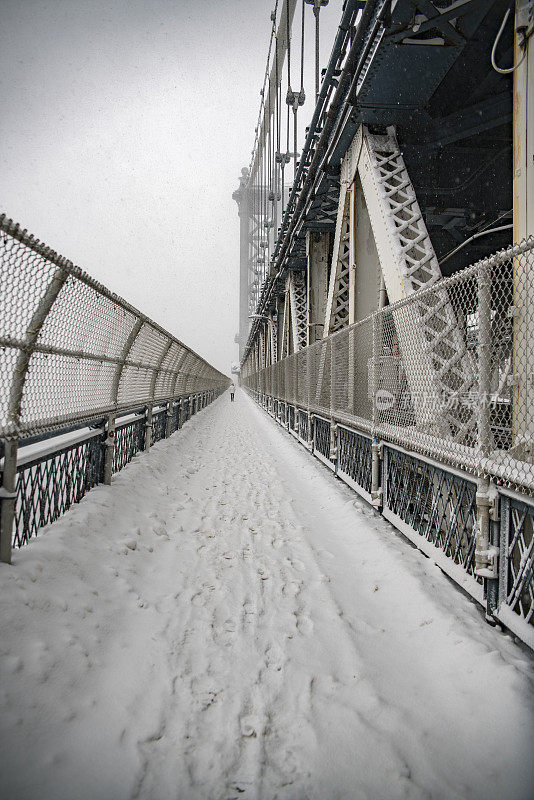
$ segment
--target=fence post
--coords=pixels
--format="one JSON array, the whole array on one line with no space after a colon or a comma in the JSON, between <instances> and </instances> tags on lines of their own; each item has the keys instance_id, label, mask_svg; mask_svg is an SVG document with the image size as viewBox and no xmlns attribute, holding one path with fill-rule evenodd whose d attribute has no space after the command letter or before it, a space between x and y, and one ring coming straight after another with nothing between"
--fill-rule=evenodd
<instances>
[{"instance_id":1,"label":"fence post","mask_svg":"<svg viewBox=\"0 0 534 800\"><path fill-rule=\"evenodd\" d=\"M374 312L372 319L372 339L371 384L372 406L372 443L371 447L372 465L371 502L378 509L382 508L383 500L383 489L381 486L381 470L382 446L377 435L377 407L378 373L379 352L381 345L381 338L382 316L379 312Z\"/></svg>"},{"instance_id":2,"label":"fence post","mask_svg":"<svg viewBox=\"0 0 534 800\"><path fill-rule=\"evenodd\" d=\"M11 565L12 542L13 524L15 511L16 493L17 459L18 443L17 439L5 440L3 478L0 490L0 561Z\"/></svg>"},{"instance_id":3,"label":"fence post","mask_svg":"<svg viewBox=\"0 0 534 800\"><path fill-rule=\"evenodd\" d=\"M491 329L491 268L487 262L481 262L477 273L478 285L478 315L479 319L478 354L478 400L477 404L478 424L478 442L479 476L476 498L477 508L476 546L475 553L475 573L487 580L487 616L491 614L496 605L498 590L498 549L493 545L490 518L490 511L492 504L487 466L484 462L490 452L492 439L490 411L491 367L492 334Z\"/></svg>"},{"instance_id":4,"label":"fence post","mask_svg":"<svg viewBox=\"0 0 534 800\"><path fill-rule=\"evenodd\" d=\"M148 404L146 408L145 436L145 444L144 448L147 453L150 450L152 437L152 428L153 408L153 404Z\"/></svg>"},{"instance_id":5,"label":"fence post","mask_svg":"<svg viewBox=\"0 0 534 800\"><path fill-rule=\"evenodd\" d=\"M330 339L330 452L329 457L336 462L336 471L337 469L337 455L338 451L337 432L337 425L334 419L335 403L335 387L336 373L335 354L334 339Z\"/></svg>"},{"instance_id":6,"label":"fence post","mask_svg":"<svg viewBox=\"0 0 534 800\"><path fill-rule=\"evenodd\" d=\"M108 417L106 438L104 444L105 449L104 462L104 484L109 485L111 484L113 468L113 461L115 445L115 423L116 421L115 414L110 414Z\"/></svg>"},{"instance_id":7,"label":"fence post","mask_svg":"<svg viewBox=\"0 0 534 800\"><path fill-rule=\"evenodd\" d=\"M307 404L308 438L307 445L311 452L313 452L313 424L312 415L310 410L311 404L311 368L312 354L309 345L306 349L306 392Z\"/></svg>"}]
</instances>

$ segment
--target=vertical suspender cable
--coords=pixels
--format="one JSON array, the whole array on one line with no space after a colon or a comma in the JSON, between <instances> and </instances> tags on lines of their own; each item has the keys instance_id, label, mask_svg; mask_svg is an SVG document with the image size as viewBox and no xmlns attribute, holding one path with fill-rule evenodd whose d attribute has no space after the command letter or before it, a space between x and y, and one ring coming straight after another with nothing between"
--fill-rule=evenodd
<instances>
[{"instance_id":1,"label":"vertical suspender cable","mask_svg":"<svg viewBox=\"0 0 534 800\"><path fill-rule=\"evenodd\" d=\"M302 6L301 29L301 73L300 80L301 94L303 91L304 67L304 50L305 28L305 0L302 0Z\"/></svg>"},{"instance_id":2,"label":"vertical suspender cable","mask_svg":"<svg viewBox=\"0 0 534 800\"><path fill-rule=\"evenodd\" d=\"M297 164L298 135L297 126L297 116L298 108L304 104L305 100L305 94L303 82L304 74L304 40L305 30L304 26L305 18L305 0L302 0L301 29L301 59L300 82L300 90L298 95L294 95L293 103L294 117L294 183L296 178Z\"/></svg>"}]
</instances>

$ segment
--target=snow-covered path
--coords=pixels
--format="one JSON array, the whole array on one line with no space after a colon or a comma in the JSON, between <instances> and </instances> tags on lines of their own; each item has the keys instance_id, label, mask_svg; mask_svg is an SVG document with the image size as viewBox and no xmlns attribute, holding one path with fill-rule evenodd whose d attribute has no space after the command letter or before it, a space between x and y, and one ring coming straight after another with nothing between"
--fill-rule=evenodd
<instances>
[{"instance_id":1,"label":"snow-covered path","mask_svg":"<svg viewBox=\"0 0 534 800\"><path fill-rule=\"evenodd\" d=\"M202 800L258 799L267 800L393 800L400 798L525 800L534 797L534 701L532 660L506 637L485 625L478 610L428 561L260 411L241 391L232 405L226 395L116 476L113 487L100 487L14 558L15 567L0 566L1 627L0 632L0 797L19 800Z\"/></svg>"}]
</instances>

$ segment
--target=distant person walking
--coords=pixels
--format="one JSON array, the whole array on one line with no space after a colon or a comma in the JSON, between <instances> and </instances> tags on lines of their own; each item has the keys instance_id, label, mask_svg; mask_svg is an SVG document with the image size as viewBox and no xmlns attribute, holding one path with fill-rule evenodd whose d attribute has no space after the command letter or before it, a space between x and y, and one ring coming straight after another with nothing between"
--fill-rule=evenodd
<instances>
[{"instance_id":1,"label":"distant person walking","mask_svg":"<svg viewBox=\"0 0 534 800\"><path fill-rule=\"evenodd\" d=\"M234 402L235 387L236 386L232 383L230 387L230 396L231 402Z\"/></svg>"}]
</instances>

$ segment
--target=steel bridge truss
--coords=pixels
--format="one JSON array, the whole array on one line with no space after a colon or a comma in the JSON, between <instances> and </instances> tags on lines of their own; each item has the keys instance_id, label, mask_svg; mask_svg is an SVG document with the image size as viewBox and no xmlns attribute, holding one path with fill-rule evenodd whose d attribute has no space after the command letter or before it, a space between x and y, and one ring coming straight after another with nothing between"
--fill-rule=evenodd
<instances>
[{"instance_id":1,"label":"steel bridge truss","mask_svg":"<svg viewBox=\"0 0 534 800\"><path fill-rule=\"evenodd\" d=\"M534 418L527 391L534 357L534 340L524 335L531 321L534 272L534 242L532 238L447 278L434 278L431 271L426 284L371 314L257 371L249 358L243 367L243 384L265 408L323 462L364 497L474 597L521 638L534 647L533 623L534 556L532 488L534 484ZM429 359L437 345L435 335L426 337L425 324L433 319L439 299L440 324L452 318L454 323L441 329L457 348L455 368L460 375L472 375L460 396L436 390L436 362ZM451 430L451 421L460 417L466 407L469 411L469 436L457 437ZM333 246L331 275L339 275L339 254ZM430 427L426 420L441 417L448 424ZM343 210L350 205L349 190L344 193ZM417 402L428 404L421 414ZM410 219L415 207L409 203Z\"/></svg>"}]
</instances>

